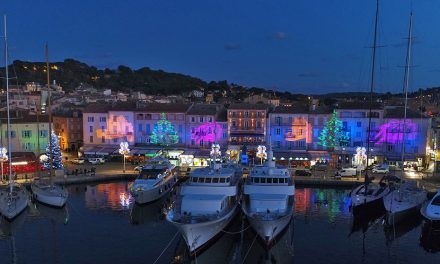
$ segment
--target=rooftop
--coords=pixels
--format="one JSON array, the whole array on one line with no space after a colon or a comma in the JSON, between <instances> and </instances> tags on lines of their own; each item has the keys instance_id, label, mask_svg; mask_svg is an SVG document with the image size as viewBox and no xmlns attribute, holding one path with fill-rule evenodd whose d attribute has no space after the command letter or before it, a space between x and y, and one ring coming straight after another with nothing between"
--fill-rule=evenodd
<instances>
[{"instance_id":1,"label":"rooftop","mask_svg":"<svg viewBox=\"0 0 440 264\"><path fill-rule=\"evenodd\" d=\"M283 113L290 114L290 113L295 114L304 113L308 113L309 111L306 107L294 106L289 107L285 106L277 106L272 112L272 113L283 114Z\"/></svg>"},{"instance_id":2,"label":"rooftop","mask_svg":"<svg viewBox=\"0 0 440 264\"><path fill-rule=\"evenodd\" d=\"M217 114L217 110L219 107L219 105L217 104L195 104L189 109L188 114L191 115L215 115Z\"/></svg>"},{"instance_id":3,"label":"rooftop","mask_svg":"<svg viewBox=\"0 0 440 264\"><path fill-rule=\"evenodd\" d=\"M393 108L387 108L384 115L384 118L404 118L404 107L397 107ZM422 115L418 112L410 109L407 109L407 118L429 118L424 115Z\"/></svg>"},{"instance_id":4,"label":"rooftop","mask_svg":"<svg viewBox=\"0 0 440 264\"><path fill-rule=\"evenodd\" d=\"M243 103L237 104L239 103L233 103L235 104L231 104L228 108L228 110L265 110L267 111L269 107L268 105L262 104L255 104Z\"/></svg>"},{"instance_id":5,"label":"rooftop","mask_svg":"<svg viewBox=\"0 0 440 264\"><path fill-rule=\"evenodd\" d=\"M369 102L365 101L357 101L353 102L340 102L337 108L342 109L351 109L355 110L356 109L360 109L364 110L365 109L369 109ZM377 102L373 102L371 106L371 109L375 109L375 110L379 109L383 109L383 105L382 104Z\"/></svg>"}]
</instances>

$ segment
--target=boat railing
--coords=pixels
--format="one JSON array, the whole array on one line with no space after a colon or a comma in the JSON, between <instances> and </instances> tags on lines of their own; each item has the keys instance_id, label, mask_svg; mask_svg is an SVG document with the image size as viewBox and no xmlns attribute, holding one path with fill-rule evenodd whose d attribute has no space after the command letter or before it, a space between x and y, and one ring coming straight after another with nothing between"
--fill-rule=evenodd
<instances>
[{"instance_id":1,"label":"boat railing","mask_svg":"<svg viewBox=\"0 0 440 264\"><path fill-rule=\"evenodd\" d=\"M201 223L215 220L221 218L230 212L234 207L234 203L230 203L222 212L218 211L214 213L210 213L193 215L190 213L184 212L182 213L180 208L176 206L174 209L173 216L173 221L185 224L194 223Z\"/></svg>"}]
</instances>

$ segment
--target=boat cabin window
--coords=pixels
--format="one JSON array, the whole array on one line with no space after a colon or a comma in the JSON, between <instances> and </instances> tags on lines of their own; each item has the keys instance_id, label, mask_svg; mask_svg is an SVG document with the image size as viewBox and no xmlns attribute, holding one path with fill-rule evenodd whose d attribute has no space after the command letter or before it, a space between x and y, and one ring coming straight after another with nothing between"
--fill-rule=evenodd
<instances>
[{"instance_id":1,"label":"boat cabin window","mask_svg":"<svg viewBox=\"0 0 440 264\"><path fill-rule=\"evenodd\" d=\"M278 178L273 178L273 183L278 183Z\"/></svg>"},{"instance_id":2,"label":"boat cabin window","mask_svg":"<svg viewBox=\"0 0 440 264\"><path fill-rule=\"evenodd\" d=\"M266 183L266 178L261 178L261 183Z\"/></svg>"},{"instance_id":3,"label":"boat cabin window","mask_svg":"<svg viewBox=\"0 0 440 264\"><path fill-rule=\"evenodd\" d=\"M205 178L202 177L198 177L198 183L204 183Z\"/></svg>"},{"instance_id":4,"label":"boat cabin window","mask_svg":"<svg viewBox=\"0 0 440 264\"><path fill-rule=\"evenodd\" d=\"M142 170L140 174L140 178L143 179L157 179L159 174L163 173L165 171L161 169L150 169L148 170Z\"/></svg>"},{"instance_id":5,"label":"boat cabin window","mask_svg":"<svg viewBox=\"0 0 440 264\"><path fill-rule=\"evenodd\" d=\"M254 178L253 179L255 183L260 183L260 178L256 177Z\"/></svg>"},{"instance_id":6,"label":"boat cabin window","mask_svg":"<svg viewBox=\"0 0 440 264\"><path fill-rule=\"evenodd\" d=\"M212 179L213 178L206 178L205 181L205 183L211 183Z\"/></svg>"},{"instance_id":7,"label":"boat cabin window","mask_svg":"<svg viewBox=\"0 0 440 264\"><path fill-rule=\"evenodd\" d=\"M440 196L436 196L438 197L435 197L431 203L433 205L440 206Z\"/></svg>"},{"instance_id":8,"label":"boat cabin window","mask_svg":"<svg viewBox=\"0 0 440 264\"><path fill-rule=\"evenodd\" d=\"M279 181L279 183L286 183L284 181L285 179L284 178L280 178Z\"/></svg>"},{"instance_id":9,"label":"boat cabin window","mask_svg":"<svg viewBox=\"0 0 440 264\"><path fill-rule=\"evenodd\" d=\"M225 183L226 182L226 178L220 178L220 183Z\"/></svg>"},{"instance_id":10,"label":"boat cabin window","mask_svg":"<svg viewBox=\"0 0 440 264\"><path fill-rule=\"evenodd\" d=\"M226 180L227 183L231 182L230 181L230 177L227 177Z\"/></svg>"},{"instance_id":11,"label":"boat cabin window","mask_svg":"<svg viewBox=\"0 0 440 264\"><path fill-rule=\"evenodd\" d=\"M198 178L197 180L197 177L192 177L192 182L197 182Z\"/></svg>"},{"instance_id":12,"label":"boat cabin window","mask_svg":"<svg viewBox=\"0 0 440 264\"><path fill-rule=\"evenodd\" d=\"M213 178L213 183L218 183L219 182L219 178Z\"/></svg>"},{"instance_id":13,"label":"boat cabin window","mask_svg":"<svg viewBox=\"0 0 440 264\"><path fill-rule=\"evenodd\" d=\"M267 178L267 183L272 183L272 178Z\"/></svg>"}]
</instances>

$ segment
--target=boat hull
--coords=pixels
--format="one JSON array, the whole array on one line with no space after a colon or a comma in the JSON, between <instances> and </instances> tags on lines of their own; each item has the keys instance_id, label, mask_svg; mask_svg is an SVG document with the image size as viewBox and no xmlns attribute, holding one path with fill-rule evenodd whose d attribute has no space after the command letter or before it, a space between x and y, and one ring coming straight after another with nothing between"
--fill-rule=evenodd
<instances>
[{"instance_id":1,"label":"boat hull","mask_svg":"<svg viewBox=\"0 0 440 264\"><path fill-rule=\"evenodd\" d=\"M145 204L151 203L158 200L167 194L173 188L177 181L175 177L175 176L158 185L153 188L145 190L132 190L131 193L132 194L134 198L136 203L140 205Z\"/></svg>"},{"instance_id":2,"label":"boat hull","mask_svg":"<svg viewBox=\"0 0 440 264\"><path fill-rule=\"evenodd\" d=\"M391 226L391 225L400 223L401 222L409 218L407 217L413 216L418 214L421 206L419 205L412 207L402 210L394 212L386 211L386 217L385 215L386 224Z\"/></svg>"},{"instance_id":3,"label":"boat hull","mask_svg":"<svg viewBox=\"0 0 440 264\"><path fill-rule=\"evenodd\" d=\"M34 199L43 204L51 206L60 208L64 207L66 203L68 198L68 194L67 190L61 187L56 185L45 188L43 188L33 184L31 187Z\"/></svg>"},{"instance_id":4,"label":"boat hull","mask_svg":"<svg viewBox=\"0 0 440 264\"><path fill-rule=\"evenodd\" d=\"M237 213L237 206L234 206L234 208L224 216L220 218L210 221L198 223L192 223L184 224L172 221L168 216L167 220L177 226L185 241L191 256L195 255L199 252L224 229L231 221L235 217Z\"/></svg>"},{"instance_id":5,"label":"boat hull","mask_svg":"<svg viewBox=\"0 0 440 264\"><path fill-rule=\"evenodd\" d=\"M247 214L247 219L252 227L264 243L266 247L270 247L274 242L279 235L283 232L290 222L292 218L293 212L289 212L291 213L274 220L267 220L257 217L253 217Z\"/></svg>"},{"instance_id":6,"label":"boat hull","mask_svg":"<svg viewBox=\"0 0 440 264\"><path fill-rule=\"evenodd\" d=\"M12 195L9 193L9 189L0 190L0 214L8 220L11 221L23 212L27 208L29 200L28 195L24 188L14 187L14 191L13 191Z\"/></svg>"}]
</instances>

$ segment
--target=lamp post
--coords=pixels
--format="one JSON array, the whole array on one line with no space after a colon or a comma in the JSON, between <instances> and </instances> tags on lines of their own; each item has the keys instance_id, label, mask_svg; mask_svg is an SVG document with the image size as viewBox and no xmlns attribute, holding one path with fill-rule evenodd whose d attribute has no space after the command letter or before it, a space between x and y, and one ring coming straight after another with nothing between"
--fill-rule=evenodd
<instances>
[{"instance_id":1,"label":"lamp post","mask_svg":"<svg viewBox=\"0 0 440 264\"><path fill-rule=\"evenodd\" d=\"M119 153L122 155L123 155L123 173L125 173L126 165L125 167L125 162L126 154L127 156L130 152L130 151L129 147L128 142L121 142L120 145Z\"/></svg>"},{"instance_id":2,"label":"lamp post","mask_svg":"<svg viewBox=\"0 0 440 264\"><path fill-rule=\"evenodd\" d=\"M1 177L2 181L6 181L2 178L4 177L3 170L3 163L7 161L8 161L7 149L5 147L1 147L0 150L0 155L1 171Z\"/></svg>"},{"instance_id":3,"label":"lamp post","mask_svg":"<svg viewBox=\"0 0 440 264\"><path fill-rule=\"evenodd\" d=\"M267 155L266 151L266 147L263 145L259 145L257 148L257 157L261 158L260 159L261 164L263 164L263 159L266 159Z\"/></svg>"}]
</instances>

